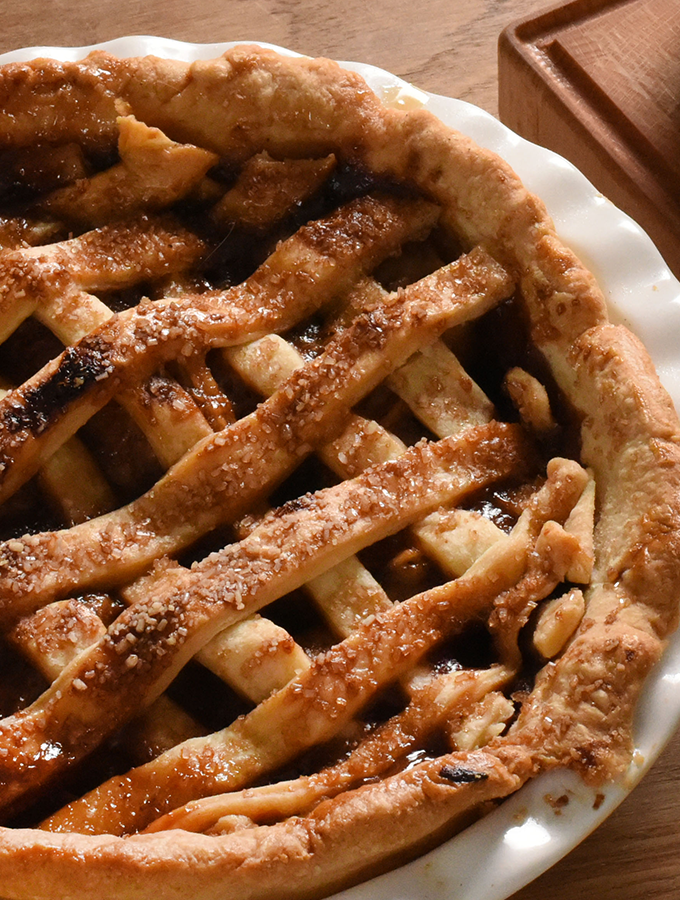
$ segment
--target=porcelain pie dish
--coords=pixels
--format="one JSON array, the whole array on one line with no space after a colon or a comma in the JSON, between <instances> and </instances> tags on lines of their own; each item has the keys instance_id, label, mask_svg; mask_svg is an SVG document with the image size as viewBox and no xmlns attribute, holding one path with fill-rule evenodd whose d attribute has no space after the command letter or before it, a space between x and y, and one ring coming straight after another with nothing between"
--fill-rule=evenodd
<instances>
[{"instance_id":1,"label":"porcelain pie dish","mask_svg":"<svg viewBox=\"0 0 680 900\"><path fill-rule=\"evenodd\" d=\"M678 286L647 237L564 160L519 138L470 104L426 93L373 66L310 61L268 45L194 45L136 36L94 48L31 48L1 57L0 127L10 178L3 274L9 354L3 377L19 369L26 342L62 342L0 400L3 481L8 499L36 481L63 519L6 535L0 549L0 613L9 653L28 658L48 681L0 721L0 767L6 811L0 842L0 893L8 898L127 897L178 897L336 896L503 900L561 857L608 815L646 771L675 727L680 713L676 541L680 475L676 406L680 401ZM120 467L96 496L76 491L85 457L99 471L112 454L96 453L118 401L134 423L119 434L145 433L154 463L124 486ZM187 697L220 696L219 714L185 709ZM48 464L70 442L70 475ZM142 740L137 707L159 710ZM72 779L57 804L50 792L64 772ZM314 603L300 626L303 587ZM101 768L77 781L85 758Z\"/></svg>"}]
</instances>

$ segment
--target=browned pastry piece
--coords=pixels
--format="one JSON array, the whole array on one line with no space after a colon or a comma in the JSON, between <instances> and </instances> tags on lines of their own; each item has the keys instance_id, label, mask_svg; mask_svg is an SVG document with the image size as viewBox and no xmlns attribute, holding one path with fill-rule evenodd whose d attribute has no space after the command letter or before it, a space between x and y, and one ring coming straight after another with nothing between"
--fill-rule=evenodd
<instances>
[{"instance_id":1,"label":"browned pastry piece","mask_svg":"<svg viewBox=\"0 0 680 900\"><path fill-rule=\"evenodd\" d=\"M325 60L292 59L246 46L192 65L154 58L120 60L99 52L76 64L44 60L0 68L0 154L10 175L0 223L0 494L0 652L17 674L0 682L0 895L8 899L317 897L376 873L456 832L544 770L569 765L598 782L620 776L630 759L632 716L641 687L678 618L679 422L643 347L623 327L611 325L596 281L559 241L544 208L501 160L424 112L382 107L360 78ZM115 424L102 442L102 415Z\"/></svg>"}]
</instances>

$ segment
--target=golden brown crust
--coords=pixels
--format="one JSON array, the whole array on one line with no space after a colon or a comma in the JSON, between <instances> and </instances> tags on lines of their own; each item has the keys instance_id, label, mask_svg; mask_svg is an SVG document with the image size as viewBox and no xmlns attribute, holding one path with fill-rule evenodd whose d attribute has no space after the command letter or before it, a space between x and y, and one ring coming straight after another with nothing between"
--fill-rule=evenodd
<instances>
[{"instance_id":1,"label":"golden brown crust","mask_svg":"<svg viewBox=\"0 0 680 900\"><path fill-rule=\"evenodd\" d=\"M679 587L680 466L678 420L642 345L623 328L608 323L604 300L593 278L557 238L541 201L529 194L506 164L422 111L404 113L383 108L358 77L325 60L287 59L256 48L238 47L220 60L187 64L152 58L120 61L99 53L78 64L46 61L4 67L0 72L0 131L3 147L21 147L37 141L65 141L87 134L86 145L99 150L116 146L116 117L124 112L161 131L172 141L200 146L236 165L258 153L316 159L328 155L416 188L441 208L440 226L468 249L480 244L507 268L519 284L531 338L580 423L581 462L593 469L598 495L594 577L585 591L586 615L564 653L544 667L517 721L483 750L437 758L371 784L357 785L302 814L224 834L197 835L173 830L123 838L0 828L0 893L15 900L170 897L218 900L228 883L230 898L318 896L382 869L453 831L493 801L508 795L535 773L557 765L572 765L596 778L617 776L629 759L632 713L645 676L661 655L664 640L677 623ZM494 622L514 610L519 624L527 622L537 595L546 596L578 555L565 523L574 499L561 516L528 525L539 501L534 500L522 532L496 553L506 564L501 578L498 560L470 571L496 598ZM152 599L185 577L170 567L148 590ZM545 549L545 569L523 571L532 546ZM298 440L310 447L336 436L331 430ZM548 480L584 484L568 467ZM52 102L66 83L70 89L55 118ZM11 552L3 561L12 580L17 577ZM511 658L515 647L499 642L500 652ZM36 449L32 472L46 456ZM239 726L249 740L247 716ZM252 327L253 337L270 328ZM119 799L121 822L126 799Z\"/></svg>"},{"instance_id":2,"label":"golden brown crust","mask_svg":"<svg viewBox=\"0 0 680 900\"><path fill-rule=\"evenodd\" d=\"M20 900L44 900L54 897L57 883L63 897L96 898L104 889L109 895L141 900L151 891L164 900L190 894L205 900L216 900L224 895L225 881L233 898L253 898L272 892L287 898L320 896L388 866L396 853L400 860L441 840L442 836L475 819L487 802L506 795L520 786L522 779L489 754L479 753L465 756L464 766L485 777L457 784L446 775L448 765L454 772L459 761L454 755L420 765L405 775L383 781L377 789L364 788L343 797L337 802L321 803L311 816L246 830L224 838L173 832L120 839L14 831L0 847L0 877L3 888ZM526 760L515 760L516 769L527 768Z\"/></svg>"}]
</instances>

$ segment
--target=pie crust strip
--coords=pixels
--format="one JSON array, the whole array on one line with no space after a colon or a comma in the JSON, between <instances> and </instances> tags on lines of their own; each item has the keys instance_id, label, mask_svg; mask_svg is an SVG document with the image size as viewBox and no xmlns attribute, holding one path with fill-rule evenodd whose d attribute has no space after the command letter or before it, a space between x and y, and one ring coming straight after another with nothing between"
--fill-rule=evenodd
<instances>
[{"instance_id":1,"label":"pie crust strip","mask_svg":"<svg viewBox=\"0 0 680 900\"><path fill-rule=\"evenodd\" d=\"M216 637L197 657L214 672L252 699L258 701L283 684L308 665L307 657L279 627L258 618L234 627L233 632ZM332 602L342 620L339 633L348 633L360 612L353 608L342 610L338 607L337 586L342 583L345 594L351 595L355 606L362 598L361 618L389 604L384 592L356 560L346 560L335 575L329 572L310 583L310 591L327 605ZM47 636L40 638L44 622L42 618L32 625L25 619L20 630L15 629L15 643L17 634L21 636L30 656L37 661L42 672L52 678L56 676L55 664L49 657L42 660L35 656L32 645L36 639L40 639L42 652L45 652ZM295 365L302 365L302 360L291 347L274 335L262 342L279 342L278 368L281 368L283 345L292 356ZM73 656L92 642L89 630L84 636L85 643L73 642L78 622L77 618L70 630L70 648ZM246 679L242 673L248 656L251 658ZM269 365L266 370L271 372L274 359L267 353ZM395 449L400 452L405 448L395 439ZM67 625L61 625L51 630L59 634ZM64 666L63 648L59 647L59 658ZM47 465L62 454L58 452ZM252 364L249 368L252 381L253 369ZM68 504L69 498L64 496L64 502ZM382 461L374 457L373 462ZM240 371L246 373L242 365Z\"/></svg>"},{"instance_id":2,"label":"pie crust strip","mask_svg":"<svg viewBox=\"0 0 680 900\"><path fill-rule=\"evenodd\" d=\"M43 488L53 504L58 507L63 521L68 525L73 525L113 509L116 503L112 490L96 462L78 437L74 436L59 448L42 467L40 471L40 479ZM8 389L0 386L0 397L4 396Z\"/></svg>"},{"instance_id":3,"label":"pie crust strip","mask_svg":"<svg viewBox=\"0 0 680 900\"><path fill-rule=\"evenodd\" d=\"M51 599L104 582L121 582L136 575L157 558L177 550L220 522L235 518L258 498L262 498L317 445L329 439L331 429L340 429L346 410L384 378L385 374L449 326L483 312L506 295L510 286L504 271L483 254L464 258L403 292L389 307L360 318L303 369L295 372L280 390L251 414L218 434L203 441L170 470L149 493L123 509L61 533L28 536L17 544L2 544L1 612L6 621L29 613ZM243 471L249 472L247 484L243 482ZM23 567L30 560L31 572Z\"/></svg>"},{"instance_id":4,"label":"pie crust strip","mask_svg":"<svg viewBox=\"0 0 680 900\"><path fill-rule=\"evenodd\" d=\"M412 374L419 380L422 391L414 412L441 438L457 433L474 423L490 422L493 407L481 391L463 371L452 353L441 341L436 341L429 351L417 353L397 371L401 374L397 382L392 375L388 380L400 397L414 398L407 385ZM357 559L349 559L305 585L338 635L347 636L359 619L388 607L391 603L382 589ZM352 477L372 465L396 458L406 449L401 441L374 422L368 422L353 413L342 436L318 451L322 460L342 478ZM429 516L413 526L414 532L431 557L453 574L462 574L466 567L461 561L465 557L469 566L482 549L480 538L473 539L469 528L485 529L485 549L501 536L500 530L485 518L482 525L468 513L459 510L455 518L451 515L446 521L456 529L443 529L440 515L435 539ZM279 336L272 335L249 344L222 351L229 362L251 387L266 396L270 395L304 362L299 353ZM378 285L366 285L369 294L379 290ZM380 290L382 300L388 295Z\"/></svg>"},{"instance_id":5,"label":"pie crust strip","mask_svg":"<svg viewBox=\"0 0 680 900\"><path fill-rule=\"evenodd\" d=\"M308 657L285 631L271 622L256 616L234 627L231 634L217 636L199 655L203 663L255 702L277 689L309 665ZM106 630L95 610L86 602L72 599L52 603L21 619L8 635L9 639L49 681L53 681L73 658L94 643ZM79 523L115 506L108 486L88 452L76 438L71 438L41 467L40 478L68 520ZM163 698L162 715L153 708L143 715L149 726L141 723L135 728L135 739L147 746L151 745L159 752L170 747L179 734L184 739L189 736L189 716L167 698ZM191 734L199 734L202 730L194 722L191 726ZM154 734L151 743L148 733L151 728ZM153 705L161 707L160 699ZM127 587L124 597L131 592Z\"/></svg>"},{"instance_id":6,"label":"pie crust strip","mask_svg":"<svg viewBox=\"0 0 680 900\"><path fill-rule=\"evenodd\" d=\"M19 321L32 314L67 345L73 344L110 319L113 314L107 305L84 289L106 289L123 287L144 277L155 277L196 261L197 256L205 251L205 244L167 220L144 219L98 230L57 244L4 254L0 263L0 271L5 277L4 315L1 319L6 330L14 330ZM156 376L144 385L135 386L121 393L117 398L145 434L161 463L168 467L198 440L211 431L202 417L191 410L190 397L178 386ZM164 427L164 423L170 416L173 427ZM11 300L14 305L11 316L7 307Z\"/></svg>"},{"instance_id":7,"label":"pie crust strip","mask_svg":"<svg viewBox=\"0 0 680 900\"><path fill-rule=\"evenodd\" d=\"M356 557L351 557L304 585L332 627L342 637L347 636L359 621L390 606L391 602L382 588ZM441 382L442 368L448 375L459 376L460 368L448 349L439 344L435 367L429 364L429 357L417 362L420 378L430 384L423 397L432 397L432 403L422 403L420 408L428 408L427 421L440 437L469 426L474 398L483 398L479 421L487 421L490 406L479 390L471 392L469 376L464 377L462 386ZM260 684L244 681L241 670L246 648L254 647L250 640L243 640L247 621L217 636L196 655L197 659L241 692L259 701L293 677L292 666L299 672L306 668L301 652L285 661L290 664L282 666L285 678L280 678L278 668ZM225 357L250 386L265 395L273 393L304 361L297 351L276 334L250 344L225 350ZM351 464L346 452L334 445L325 445L320 451L328 465L343 477L351 477L369 466L396 458L406 449L402 442L382 430L378 424L365 421L353 414L341 440L352 447ZM455 533L446 530L446 541L442 543L442 524L438 523L438 539L428 541L427 518L413 527L420 540L426 544L429 555L446 568L460 575L482 551L482 544L476 532L481 528L480 517L458 510L457 516L446 520L451 524L455 523ZM483 550L502 536L500 530L485 518ZM464 397L459 421L456 420L456 398ZM271 660L272 635L267 641L267 658ZM261 660L263 653L258 649L253 652L252 660ZM360 447L366 450L359 461ZM466 553L467 566L460 562Z\"/></svg>"},{"instance_id":8,"label":"pie crust strip","mask_svg":"<svg viewBox=\"0 0 680 900\"><path fill-rule=\"evenodd\" d=\"M2 477L0 501L31 476L49 455L122 388L148 377L166 360L191 355L209 347L237 343L289 327L326 302L347 290L358 278L400 247L404 240L427 233L437 215L436 209L424 201L365 197L348 204L325 219L303 227L293 237L279 245L272 255L246 282L224 292L209 292L188 298L153 301L114 316L0 402L0 473Z\"/></svg>"},{"instance_id":9,"label":"pie crust strip","mask_svg":"<svg viewBox=\"0 0 680 900\"><path fill-rule=\"evenodd\" d=\"M418 444L395 461L298 503L298 513L273 513L242 542L205 558L191 569L171 567L138 603L122 612L101 641L74 661L33 705L0 723L0 734L6 739L8 752L0 761L0 779L4 785L0 801L6 807L83 756L131 716L158 696L177 672L211 637L371 542L397 530L441 504L454 502L473 487L501 478L518 466L522 439L511 427L493 423L462 442L454 438L434 444ZM294 552L279 553L280 541L293 539ZM353 516L340 516L342 511L354 509ZM30 758L30 777L25 770Z\"/></svg>"},{"instance_id":10,"label":"pie crust strip","mask_svg":"<svg viewBox=\"0 0 680 900\"><path fill-rule=\"evenodd\" d=\"M495 597L522 579L530 551L547 521L564 522L584 488L588 476L576 463L555 459L549 464L547 484L533 496L510 537L491 548L460 578L407 600L364 622L340 644L315 659L310 669L222 732L177 747L143 767L113 779L51 817L43 827L57 830L119 834L142 828L158 816L199 796L238 788L280 766L307 747L330 738L379 688L412 668L434 644L492 606ZM329 563L358 549L355 541L343 542L343 553L334 552L334 532L360 529L363 545L385 535L385 531L367 537L367 520L340 525L326 513L322 539L302 525L303 519L294 513L297 570L293 587L310 578L307 561L311 555L317 568L327 568ZM388 472L403 467L419 448L414 448L397 460L309 499L313 511L322 496L331 500L360 485L366 493L351 505L357 512L374 508L369 492L374 472ZM407 508L423 486L405 473L390 504L401 505L400 528L412 518ZM231 596L247 610L272 588L251 571L247 581L262 584L259 591L236 587ZM274 512L239 545L241 553L268 523L285 525L286 517ZM187 579L195 580L211 563L210 558L183 577L174 592L185 591ZM198 601L198 593L211 591L207 573L190 596L192 605ZM455 437L430 446L430 452L456 446ZM229 577L238 583L236 557L229 568ZM288 554L281 554L278 564L283 575ZM116 623L108 633L114 634L120 629ZM275 739L271 730L273 721L277 723ZM215 557L224 560L227 550ZM384 510L373 513L382 518ZM277 547L287 547L285 539Z\"/></svg>"},{"instance_id":11,"label":"pie crust strip","mask_svg":"<svg viewBox=\"0 0 680 900\"><path fill-rule=\"evenodd\" d=\"M321 801L386 772L404 759L409 751L423 745L430 733L438 729L442 722L463 710L474 708L475 703L508 683L513 673L501 666L493 666L487 670L460 670L430 677L414 691L408 706L364 739L348 757L335 765L311 776L216 795L193 801L159 818L143 831L149 833L175 828L193 831L218 833L227 825L218 821L227 816L246 816L252 823L277 821L292 815L303 815Z\"/></svg>"},{"instance_id":12,"label":"pie crust strip","mask_svg":"<svg viewBox=\"0 0 680 900\"><path fill-rule=\"evenodd\" d=\"M210 218L224 230L235 223L240 227L257 233L267 231L286 217L319 190L337 165L334 155L318 159L273 159L265 151L254 156L245 163L235 184L210 210Z\"/></svg>"},{"instance_id":13,"label":"pie crust strip","mask_svg":"<svg viewBox=\"0 0 680 900\"><path fill-rule=\"evenodd\" d=\"M89 178L79 179L73 184L52 192L38 204L39 210L81 227L93 227L136 214L141 211L151 211L168 207L181 200L196 189L207 173L219 161L217 155L202 148L172 141L159 129L148 126L131 115L117 117L120 162Z\"/></svg>"},{"instance_id":14,"label":"pie crust strip","mask_svg":"<svg viewBox=\"0 0 680 900\"><path fill-rule=\"evenodd\" d=\"M120 222L114 222L56 242L6 251L2 255L1 266L3 277L10 287L3 299L4 308L25 303L25 314L36 313L68 344L74 343L110 317L111 313L95 296L96 292L134 287L140 283L180 273L197 264L210 251L210 244L185 226L172 214L141 214ZM59 293L63 293L64 285L72 284L82 292L68 307L58 312ZM21 295L21 279L25 279L26 295ZM16 278L17 288L12 287Z\"/></svg>"},{"instance_id":15,"label":"pie crust strip","mask_svg":"<svg viewBox=\"0 0 680 900\"><path fill-rule=\"evenodd\" d=\"M378 583L354 556L304 585L315 600L329 623L340 636L347 636L359 620L390 606L391 602ZM301 652L289 657L283 667L284 679L280 677L278 666L272 674L261 683L245 682L240 672L248 647L254 660L261 660L263 655L244 634L245 622L217 636L197 654L197 659L233 686L253 699L260 700L293 677L292 666L299 672L306 668ZM276 334L250 344L225 350L224 354L230 363L249 385L265 395L273 393L304 361L297 351ZM429 404L428 422L441 437L469 425L472 406L470 379L465 375L462 388L441 381L442 367L450 375L459 376L459 366L447 362L452 353L441 344L436 356L438 365L434 372L427 360L418 362L420 377L431 384L424 397L432 396L433 404ZM385 432L375 423L370 423L353 414L343 436L343 441L352 445L352 462L349 466L347 454L331 445L324 445L321 451L327 464L342 477L351 477L371 465L394 459L406 449L402 442ZM458 510L455 534L447 534L448 540L442 547L440 526L440 540L432 540L427 547L430 555L450 570L452 557L456 558L460 575L461 544L466 544L468 565L476 558L470 548L469 514ZM501 536L500 530L485 518L486 547ZM466 401L461 406L460 422L456 422L456 398L462 395ZM267 658L271 662L271 648L275 638L272 634L266 638ZM490 404L486 400L479 421L487 421ZM368 444L368 451L359 464L358 449ZM420 538L426 520L413 526ZM479 540L475 540L476 556L481 552ZM475 530L479 528L478 517L473 517ZM259 623L253 632L264 629L264 623ZM478 389L474 397L484 397Z\"/></svg>"},{"instance_id":16,"label":"pie crust strip","mask_svg":"<svg viewBox=\"0 0 680 900\"><path fill-rule=\"evenodd\" d=\"M180 250L179 264L194 262L195 252L181 252L187 241L174 230L162 233L146 215L142 221L98 230L60 244L44 247L27 257L39 253L41 262L65 264L86 288L101 289L124 286L127 271L148 278L164 272ZM234 627L233 634L222 636L201 652L201 659L220 676L231 675L230 683L257 701L287 681L309 663L305 654L280 628L258 617ZM265 154L246 166L220 206L220 214L240 224L264 229L318 189L335 164L332 157L318 161L272 161ZM181 400L176 387L172 392L172 406L151 403L148 387L142 403L127 404L134 417L143 428L151 418L152 435L162 440L161 460L170 464L207 432L200 416L176 415ZM77 642L74 635L83 625L76 614L70 624L50 618L53 634L59 635L68 627L69 641L66 648L58 644L56 662L47 651L50 636L44 633L44 617L33 623L23 619L13 636L50 679L66 664L65 649L73 656L92 642L93 632L85 628ZM95 298L82 293L69 311L59 306L60 315L45 306L45 295L40 298L50 326L70 344L111 315ZM74 462L73 453L58 452L43 466L41 478L54 486L57 499L68 510L69 518L84 519L113 506L105 489L103 498L88 496L87 515L80 515L73 492L79 486L71 484L69 497L62 489L62 476ZM49 197L46 204L53 212L61 206L67 219L73 220L64 201L88 193L90 208L97 206L97 218L104 219L102 205L111 201L112 195L106 178L79 183L74 192L62 191ZM167 141L157 139L150 156L142 145L141 162L148 169L163 163ZM119 120L128 151L139 151L139 142L130 144L130 137L139 136L144 127L128 119ZM93 482L90 462L81 452L75 470L80 473L79 484L92 489ZM212 425L226 425L223 394L216 401L214 388L209 399L211 413L221 403ZM252 220L254 194L259 198L257 223ZM54 613L60 619L67 613L62 603ZM82 310L92 308L91 321L83 320ZM82 615L94 616L88 607L78 604ZM164 413L170 409L170 422L163 428ZM241 676L249 654L248 677ZM194 239L194 246L202 253L204 244ZM183 365L196 373L192 359ZM41 655L35 656L35 640L39 641ZM139 169L132 158L133 180ZM159 138L149 130L142 138ZM161 272L149 269L161 262ZM120 272L110 265L114 262L122 267ZM102 268L110 279L102 281ZM113 193L120 198L120 186ZM183 153L175 154L181 163Z\"/></svg>"}]
</instances>

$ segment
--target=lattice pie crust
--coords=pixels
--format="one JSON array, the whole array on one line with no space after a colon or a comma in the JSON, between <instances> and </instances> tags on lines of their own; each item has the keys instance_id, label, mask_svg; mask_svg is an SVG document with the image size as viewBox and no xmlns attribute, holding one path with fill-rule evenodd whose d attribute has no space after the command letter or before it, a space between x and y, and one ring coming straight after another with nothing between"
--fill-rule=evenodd
<instances>
[{"instance_id":1,"label":"lattice pie crust","mask_svg":"<svg viewBox=\"0 0 680 900\"><path fill-rule=\"evenodd\" d=\"M595 280L558 240L544 208L504 163L424 112L385 109L359 78L326 60L291 59L243 46L216 60L189 64L152 58L119 60L99 52L76 64L45 60L0 68L0 152L3 162L0 273L0 449L1 539L0 895L13 900L317 897L390 867L451 835L542 771L568 765L599 782L619 776L629 760L634 702L678 617L678 420L644 350L626 329L610 324Z\"/></svg>"}]
</instances>

